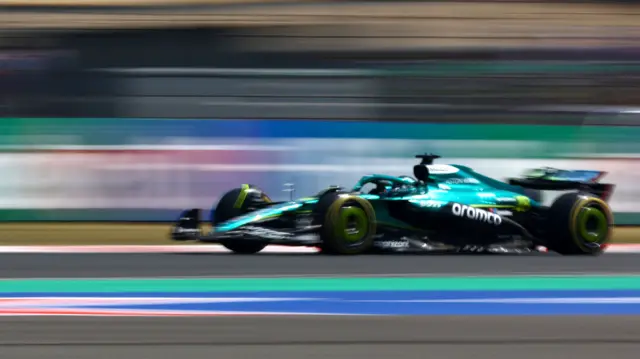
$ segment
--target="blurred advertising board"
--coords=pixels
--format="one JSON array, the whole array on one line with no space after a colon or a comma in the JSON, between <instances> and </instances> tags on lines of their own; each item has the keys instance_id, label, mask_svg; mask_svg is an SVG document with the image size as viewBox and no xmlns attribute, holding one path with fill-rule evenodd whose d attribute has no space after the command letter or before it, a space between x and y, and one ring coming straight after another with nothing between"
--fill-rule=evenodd
<instances>
[{"instance_id":1,"label":"blurred advertising board","mask_svg":"<svg viewBox=\"0 0 640 359\"><path fill-rule=\"evenodd\" d=\"M416 153L433 152L443 155L442 162L468 165L487 175L498 178L516 176L529 167L546 166L574 169L596 169L610 172L604 181L616 183L617 188L611 202L615 211L634 218L629 216L640 212L640 192L636 185L640 180L640 142L640 127L443 124L330 121L173 120L132 119L7 119L0 127L0 169L4 175L0 180L0 220L73 220L170 221L184 208L195 207L208 210L225 191L246 182L263 187L275 200L289 199L289 193L283 191L285 183L294 183L297 197L312 194L329 185L352 186L361 175L371 173L410 174Z\"/></svg>"}]
</instances>

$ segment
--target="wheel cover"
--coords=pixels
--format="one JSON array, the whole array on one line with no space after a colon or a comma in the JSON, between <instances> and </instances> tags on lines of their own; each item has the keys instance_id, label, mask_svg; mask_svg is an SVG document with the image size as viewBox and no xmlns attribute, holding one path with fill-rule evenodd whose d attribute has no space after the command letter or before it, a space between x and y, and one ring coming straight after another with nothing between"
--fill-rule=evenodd
<instances>
[{"instance_id":1,"label":"wheel cover","mask_svg":"<svg viewBox=\"0 0 640 359\"><path fill-rule=\"evenodd\" d=\"M573 239L578 246L588 251L601 249L603 244L606 244L610 238L610 232L612 224L612 214L607 204L599 198L591 197L587 197L579 201L574 208L572 219L573 224L572 229Z\"/></svg>"},{"instance_id":2,"label":"wheel cover","mask_svg":"<svg viewBox=\"0 0 640 359\"><path fill-rule=\"evenodd\" d=\"M362 208L355 206L348 206L340 208L340 213L339 220L335 228L337 232L336 234L345 239L346 242L351 245L358 245L366 237L368 230L368 225L369 225L367 216L365 212Z\"/></svg>"},{"instance_id":3,"label":"wheel cover","mask_svg":"<svg viewBox=\"0 0 640 359\"><path fill-rule=\"evenodd\" d=\"M578 226L581 237L588 243L597 243L603 239L605 239L608 231L608 225L606 216L600 208L590 207L586 207L581 209L578 215Z\"/></svg>"},{"instance_id":4,"label":"wheel cover","mask_svg":"<svg viewBox=\"0 0 640 359\"><path fill-rule=\"evenodd\" d=\"M329 207L325 216L325 227L327 238L334 250L341 253L350 254L359 253L366 250L373 245L373 237L376 231L376 223L374 207L366 200L352 195L343 194L338 196Z\"/></svg>"}]
</instances>

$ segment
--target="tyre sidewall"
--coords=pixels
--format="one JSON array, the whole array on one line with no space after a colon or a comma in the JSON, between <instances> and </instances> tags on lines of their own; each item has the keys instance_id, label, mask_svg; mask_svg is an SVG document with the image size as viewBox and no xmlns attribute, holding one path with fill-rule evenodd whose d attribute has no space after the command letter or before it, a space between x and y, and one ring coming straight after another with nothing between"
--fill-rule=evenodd
<instances>
[{"instance_id":1,"label":"tyre sidewall","mask_svg":"<svg viewBox=\"0 0 640 359\"><path fill-rule=\"evenodd\" d=\"M371 204L366 200L357 196L345 193L332 192L324 195L320 198L315 210L315 219L316 223L321 225L320 235L322 242L321 250L327 254L338 254L349 255L365 253L372 248L376 229L376 221L375 212ZM356 226L357 233L349 235L347 231L347 221L346 216L353 219Z\"/></svg>"},{"instance_id":2,"label":"tyre sidewall","mask_svg":"<svg viewBox=\"0 0 640 359\"><path fill-rule=\"evenodd\" d=\"M611 238L613 226L613 214L607 203L601 199L589 193L569 193L561 196L554 202L549 211L549 226L548 231L550 235L549 249L565 255L597 255L601 254ZM599 225L597 240L592 242L585 236L587 232L585 216L595 216Z\"/></svg>"},{"instance_id":3,"label":"tyre sidewall","mask_svg":"<svg viewBox=\"0 0 640 359\"><path fill-rule=\"evenodd\" d=\"M221 223L249 212L249 208L251 207L251 203L254 198L259 198L270 201L268 196L255 186L251 185L243 185L242 187L233 189L225 193L218 202L211 214L211 224L215 227ZM220 241L223 246L235 253L250 254L259 252L267 246L267 243L250 240L233 239L233 240Z\"/></svg>"}]
</instances>

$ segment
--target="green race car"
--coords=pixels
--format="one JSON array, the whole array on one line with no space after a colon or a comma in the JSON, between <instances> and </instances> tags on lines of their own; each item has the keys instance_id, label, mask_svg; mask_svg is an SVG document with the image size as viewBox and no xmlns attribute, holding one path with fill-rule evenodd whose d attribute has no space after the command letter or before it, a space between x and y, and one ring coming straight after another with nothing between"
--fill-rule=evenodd
<instances>
[{"instance_id":1,"label":"green race car","mask_svg":"<svg viewBox=\"0 0 640 359\"><path fill-rule=\"evenodd\" d=\"M422 161L413 167L413 176L394 176L382 174L365 175L349 191L337 186L331 186L312 196L289 201L275 202L256 186L243 185L224 194L213 210L212 230L205 234L200 228L200 209L184 210L171 230L171 238L179 241L190 240L221 244L233 252L248 254L259 252L269 244L318 247L322 253L350 255L366 253L431 252L523 253L537 251L539 246L564 255L600 255L610 240L614 214L607 203L615 186L598 182L606 173L599 171L577 171L541 168L530 171L521 178L508 179L508 183L484 176L465 166L432 163L439 155L416 155ZM548 207L542 204L542 190L570 191L561 195Z\"/></svg>"}]
</instances>

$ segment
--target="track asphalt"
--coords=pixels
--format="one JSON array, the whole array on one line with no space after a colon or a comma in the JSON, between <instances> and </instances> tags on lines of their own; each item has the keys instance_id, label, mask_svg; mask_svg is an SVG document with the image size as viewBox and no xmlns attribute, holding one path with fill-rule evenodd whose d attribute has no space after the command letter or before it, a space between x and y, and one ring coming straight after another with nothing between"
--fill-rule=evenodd
<instances>
[{"instance_id":1,"label":"track asphalt","mask_svg":"<svg viewBox=\"0 0 640 359\"><path fill-rule=\"evenodd\" d=\"M0 352L3 358L128 358L220 358L259 357L264 359L319 358L421 358L430 357L494 359L517 357L524 359L580 357L586 359L614 356L618 359L637 358L640 347L640 316L508 316L348 317L284 317L149 318L69 317L0 317ZM267 254L252 256L210 253L168 254L0 254L0 275L4 278L102 278L125 277L293 277L416 276L553 275L585 274L604 275L640 273L640 254L605 254L599 257L576 258L544 253L520 256L486 255L419 255L332 257L309 254Z\"/></svg>"},{"instance_id":2,"label":"track asphalt","mask_svg":"<svg viewBox=\"0 0 640 359\"><path fill-rule=\"evenodd\" d=\"M566 257L551 253L544 253L525 255L367 255L348 257L307 254L278 254L238 255L222 253L161 253L157 254L0 254L0 278L87 278L140 277L206 277L245 276L249 277L270 276L287 277L296 276L446 276L572 274L610 275L615 274L640 274L640 254L606 254L596 257Z\"/></svg>"},{"instance_id":3,"label":"track asphalt","mask_svg":"<svg viewBox=\"0 0 640 359\"><path fill-rule=\"evenodd\" d=\"M0 350L4 359L140 358L171 359L230 358L290 359L297 358L376 359L403 358L457 358L496 359L505 358L538 359L563 359L567 358L598 359L609 357L620 359L636 359L640 348L640 317L606 317L360 317L354 318L336 317L190 318L33 318L0 318Z\"/></svg>"}]
</instances>

